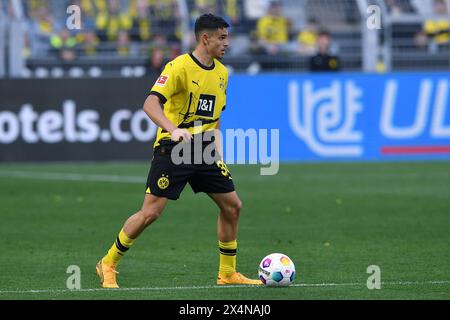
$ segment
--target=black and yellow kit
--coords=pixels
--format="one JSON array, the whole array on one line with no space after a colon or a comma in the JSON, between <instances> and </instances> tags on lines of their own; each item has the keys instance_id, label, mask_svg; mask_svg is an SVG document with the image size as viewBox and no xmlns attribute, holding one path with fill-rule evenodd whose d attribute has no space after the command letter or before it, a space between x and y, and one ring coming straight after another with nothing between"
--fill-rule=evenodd
<instances>
[{"instance_id":1,"label":"black and yellow kit","mask_svg":"<svg viewBox=\"0 0 450 320\"><path fill-rule=\"evenodd\" d=\"M164 105L164 115L179 128L187 129L194 137L193 142L201 135L212 134L226 105L226 93L228 82L228 72L224 65L217 60L209 67L203 65L191 54L184 54L168 63L153 87L150 94L158 96L160 100ZM146 187L146 193L175 200L179 197L186 183L190 184L194 192L219 193L226 193L234 191L234 185L230 174L224 162L215 153L215 161L211 163L202 159L201 163L194 162L194 145L192 149L191 157L192 161L179 164L173 163L172 150L177 144L171 141L169 132L159 128L154 146L154 156ZM210 137L203 145L202 151L214 141Z\"/></svg>"},{"instance_id":2,"label":"black and yellow kit","mask_svg":"<svg viewBox=\"0 0 450 320\"><path fill-rule=\"evenodd\" d=\"M185 54L168 63L160 76L151 90L151 94L157 95L164 104L164 113L167 118L179 128L184 128L194 135L194 121L201 121L203 124L201 129L197 127L196 132L200 131L203 132L214 129L226 104L226 90L228 82L228 73L226 68L216 59L213 65L209 67L204 66L191 54ZM166 139L170 140L170 134L159 127L154 147L158 146L161 140Z\"/></svg>"},{"instance_id":3,"label":"black and yellow kit","mask_svg":"<svg viewBox=\"0 0 450 320\"><path fill-rule=\"evenodd\" d=\"M316 72L329 71L327 72L335 71L339 71L340 69L340 61L339 57L333 55L318 53L318 54L311 57L310 60L310 71Z\"/></svg>"}]
</instances>

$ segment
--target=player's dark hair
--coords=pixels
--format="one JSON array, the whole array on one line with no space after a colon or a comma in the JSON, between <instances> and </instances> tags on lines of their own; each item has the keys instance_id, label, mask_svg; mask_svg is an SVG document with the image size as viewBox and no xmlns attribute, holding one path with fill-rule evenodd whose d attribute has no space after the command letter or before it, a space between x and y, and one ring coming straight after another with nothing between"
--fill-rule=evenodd
<instances>
[{"instance_id":1,"label":"player's dark hair","mask_svg":"<svg viewBox=\"0 0 450 320\"><path fill-rule=\"evenodd\" d=\"M223 18L216 16L212 14L204 14L200 16L196 19L195 26L195 34L197 41L199 40L201 32L206 31L214 31L218 29L228 28L230 26Z\"/></svg>"}]
</instances>

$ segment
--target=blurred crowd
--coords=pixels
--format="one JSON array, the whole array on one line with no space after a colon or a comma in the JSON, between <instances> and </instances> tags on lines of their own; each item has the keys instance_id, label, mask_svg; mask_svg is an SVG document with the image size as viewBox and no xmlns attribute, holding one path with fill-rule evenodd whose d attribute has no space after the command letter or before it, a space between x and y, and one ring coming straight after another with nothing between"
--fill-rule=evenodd
<instances>
[{"instance_id":1,"label":"blurred crowd","mask_svg":"<svg viewBox=\"0 0 450 320\"><path fill-rule=\"evenodd\" d=\"M426 50L431 53L449 50L450 38L450 0L384 0L391 15L395 17L401 16L407 14L417 14L429 17L423 24L421 28L415 35L415 44L417 49Z\"/></svg>"},{"instance_id":2,"label":"blurred crowd","mask_svg":"<svg viewBox=\"0 0 450 320\"><path fill-rule=\"evenodd\" d=\"M26 27L26 40L23 54L25 58L53 55L66 62L70 62L82 57L92 57L103 55L125 57L149 56L149 68L160 69L164 62L177 56L182 52L183 31L180 1L174 0L17 0L22 3ZM312 56L320 51L318 42L319 34L330 35L326 30L321 30L318 23L313 19L303 20L305 0L185 0L189 19L187 28L192 30L196 17L203 13L212 13L220 15L230 22L230 32L234 44L229 52L230 56L238 56L242 54L261 55L295 54ZM66 25L68 15L66 11L69 5L78 5L82 12L81 29L69 30ZM4 10L11 15L11 0L1 0L4 4ZM196 43L191 31L188 46L192 48Z\"/></svg>"},{"instance_id":3,"label":"blurred crowd","mask_svg":"<svg viewBox=\"0 0 450 320\"><path fill-rule=\"evenodd\" d=\"M66 62L70 62L82 57L114 56L121 57L148 57L148 67L159 71L166 61L179 55L186 47L185 30L192 30L195 18L202 13L214 13L222 16L231 23L230 31L233 43L229 56L249 55L254 56L305 56L310 57L311 70L339 70L339 46L333 45L333 30L326 30L327 21L319 21L305 13L305 6L309 0L114 0L0 0L0 10L12 17L12 2L22 3L26 31L25 44L23 52L24 57L53 55ZM437 15L426 21L414 40L417 47L432 51L449 45L449 24L450 0L379 0L384 2L391 15L396 16L413 13ZM66 10L69 5L77 5L82 10L81 30L69 30L66 26L68 14ZM186 44L191 48L196 44L192 33ZM187 14L188 19L181 18Z\"/></svg>"},{"instance_id":4,"label":"blurred crowd","mask_svg":"<svg viewBox=\"0 0 450 320\"><path fill-rule=\"evenodd\" d=\"M73 0L69 1L61 0L22 0L26 21L26 38L25 55L43 56L51 53L55 54L64 61L71 61L76 59L80 56L95 56L101 54L115 55L124 57L148 54L150 47L144 44L152 43L152 47L164 48L166 56L174 56L178 54L180 38L177 0ZM70 30L66 27L68 15L65 10L71 5L77 5L81 10L81 28Z\"/></svg>"},{"instance_id":5,"label":"blurred crowd","mask_svg":"<svg viewBox=\"0 0 450 320\"><path fill-rule=\"evenodd\" d=\"M450 17L449 19L450 11L450 0L434 0L429 4L432 6L424 7L428 10L422 13L426 14L430 14L435 17L426 20L421 31L416 34L415 40L416 46L420 49L426 50L431 53L435 53L441 51L448 51L450 48Z\"/></svg>"}]
</instances>

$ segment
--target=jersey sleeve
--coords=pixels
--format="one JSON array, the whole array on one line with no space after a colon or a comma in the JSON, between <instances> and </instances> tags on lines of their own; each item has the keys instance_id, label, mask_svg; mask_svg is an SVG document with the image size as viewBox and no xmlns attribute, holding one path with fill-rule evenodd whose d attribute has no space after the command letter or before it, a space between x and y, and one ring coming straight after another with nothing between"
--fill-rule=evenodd
<instances>
[{"instance_id":1,"label":"jersey sleeve","mask_svg":"<svg viewBox=\"0 0 450 320\"><path fill-rule=\"evenodd\" d=\"M184 86L184 75L181 68L176 67L175 63L171 62L165 66L163 71L155 83L151 90L150 94L158 96L161 100L163 104L167 102L171 97L182 90Z\"/></svg>"},{"instance_id":2,"label":"jersey sleeve","mask_svg":"<svg viewBox=\"0 0 450 320\"><path fill-rule=\"evenodd\" d=\"M222 108L222 111L225 111L226 109L227 99L227 95L228 79L228 70L226 70L225 73L225 83L224 100L224 104Z\"/></svg>"}]
</instances>

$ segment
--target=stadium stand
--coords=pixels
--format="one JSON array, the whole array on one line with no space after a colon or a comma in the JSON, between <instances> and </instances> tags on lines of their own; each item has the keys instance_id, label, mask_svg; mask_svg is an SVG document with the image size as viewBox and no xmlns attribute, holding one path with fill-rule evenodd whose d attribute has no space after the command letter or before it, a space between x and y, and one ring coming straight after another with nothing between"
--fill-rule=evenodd
<instances>
[{"instance_id":1,"label":"stadium stand","mask_svg":"<svg viewBox=\"0 0 450 320\"><path fill-rule=\"evenodd\" d=\"M231 23L232 46L224 61L233 71L254 73L261 71L308 71L310 57L317 53L317 34L328 30L333 40L330 49L332 54L339 57L341 70L347 71L399 70L448 69L450 65L449 50L449 0L339 0L173 0L0 0L0 14L4 17L0 26L0 76L18 77L71 76L143 76L148 70L157 69L167 61L192 48L195 42L191 30L196 17L202 13L211 12L224 16ZM383 27L377 31L377 44L364 43L367 12L361 8L376 4L382 11ZM75 5L81 8L81 30L68 30L66 25L68 5ZM364 63L367 54L375 54L377 62L384 64L382 70ZM23 59L22 68L18 61L12 71L13 60L5 58L8 54ZM12 22L21 25L22 32L11 34ZM11 54L12 46L20 47L20 53ZM366 45L374 45L368 50L362 50ZM426 58L431 54L433 59Z\"/></svg>"}]
</instances>

